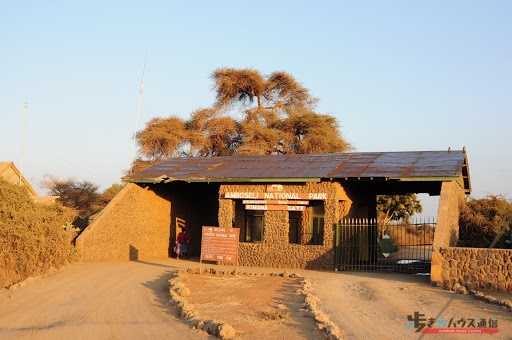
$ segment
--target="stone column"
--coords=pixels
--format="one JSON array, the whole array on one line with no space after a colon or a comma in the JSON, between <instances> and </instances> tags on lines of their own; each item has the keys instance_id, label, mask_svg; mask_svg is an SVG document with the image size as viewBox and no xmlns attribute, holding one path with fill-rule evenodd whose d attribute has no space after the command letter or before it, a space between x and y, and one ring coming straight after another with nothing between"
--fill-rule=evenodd
<instances>
[{"instance_id":1,"label":"stone column","mask_svg":"<svg viewBox=\"0 0 512 340\"><path fill-rule=\"evenodd\" d=\"M456 181L442 183L440 198L439 203L435 234L434 239L431 269L431 281L433 282L442 281L442 265L443 259L439 248L447 248L456 245L458 240L459 226L459 216L460 212L459 205L464 199L464 190Z\"/></svg>"},{"instance_id":2,"label":"stone column","mask_svg":"<svg viewBox=\"0 0 512 340\"><path fill-rule=\"evenodd\" d=\"M233 207L232 200L230 199L219 199L219 204L218 219L219 227L226 228L231 228L232 226L232 221L234 212L233 211Z\"/></svg>"}]
</instances>

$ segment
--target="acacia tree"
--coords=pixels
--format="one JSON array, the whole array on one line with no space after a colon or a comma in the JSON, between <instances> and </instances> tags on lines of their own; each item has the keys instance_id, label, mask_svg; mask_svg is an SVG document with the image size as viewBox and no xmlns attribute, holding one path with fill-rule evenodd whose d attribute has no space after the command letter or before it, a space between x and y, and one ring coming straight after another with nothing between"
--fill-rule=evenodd
<instances>
[{"instance_id":1,"label":"acacia tree","mask_svg":"<svg viewBox=\"0 0 512 340\"><path fill-rule=\"evenodd\" d=\"M414 193L411 193L403 195L377 195L377 212L378 224L380 239L384 236L387 224L392 220L399 221L397 220L402 220L407 223L410 219L410 217L416 213L421 213L423 210L421 203Z\"/></svg>"},{"instance_id":2,"label":"acacia tree","mask_svg":"<svg viewBox=\"0 0 512 340\"><path fill-rule=\"evenodd\" d=\"M51 175L46 175L42 184L48 191L52 195L59 196L58 201L64 206L74 208L82 215L90 215L92 206L97 203L99 197L97 184L87 181L79 181L73 178L60 179Z\"/></svg>"},{"instance_id":3,"label":"acacia tree","mask_svg":"<svg viewBox=\"0 0 512 340\"><path fill-rule=\"evenodd\" d=\"M280 71L264 76L258 71L251 69L220 68L211 73L217 100L211 107L199 109L193 112L187 121L173 115L167 118L155 118L149 122L145 128L136 135L141 155L136 161L132 169L137 170L170 157L186 156L191 157L205 157L241 154L274 154L336 152L344 152L352 149L351 145L342 138L336 118L332 116L315 112L315 108L318 100L310 95L309 90L304 87L290 74ZM235 119L241 112L241 118Z\"/></svg>"},{"instance_id":4,"label":"acacia tree","mask_svg":"<svg viewBox=\"0 0 512 340\"><path fill-rule=\"evenodd\" d=\"M44 179L41 184L45 187L50 195L60 196L57 201L66 207L72 208L78 215L72 223L82 231L89 224L89 217L101 211L121 190L124 186L123 184L115 183L101 193L98 193L98 185L85 180L81 181L71 177L64 179L60 179L52 175L46 174Z\"/></svg>"}]
</instances>

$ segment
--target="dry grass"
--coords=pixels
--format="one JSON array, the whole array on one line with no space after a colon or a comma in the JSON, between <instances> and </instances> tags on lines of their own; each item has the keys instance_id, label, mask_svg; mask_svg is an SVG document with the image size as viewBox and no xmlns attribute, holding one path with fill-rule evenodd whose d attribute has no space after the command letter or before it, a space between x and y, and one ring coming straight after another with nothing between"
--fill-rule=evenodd
<instances>
[{"instance_id":1,"label":"dry grass","mask_svg":"<svg viewBox=\"0 0 512 340\"><path fill-rule=\"evenodd\" d=\"M395 245L408 246L420 245L429 244L433 244L435 228L430 225L421 225L417 226L404 224L405 225L389 225L386 229L386 233L392 238Z\"/></svg>"},{"instance_id":2,"label":"dry grass","mask_svg":"<svg viewBox=\"0 0 512 340\"><path fill-rule=\"evenodd\" d=\"M275 309L268 309L267 311L263 311L259 313L259 317L263 320L268 321L282 321L286 320L290 318L290 313L284 312L283 310Z\"/></svg>"},{"instance_id":3,"label":"dry grass","mask_svg":"<svg viewBox=\"0 0 512 340\"><path fill-rule=\"evenodd\" d=\"M76 230L70 225L76 216L76 212L59 204L42 205L34 203L22 187L11 184L0 178L0 288L8 286L21 281L28 277L44 274L51 268L58 268L65 264L74 260L75 252L72 241L76 234Z\"/></svg>"}]
</instances>

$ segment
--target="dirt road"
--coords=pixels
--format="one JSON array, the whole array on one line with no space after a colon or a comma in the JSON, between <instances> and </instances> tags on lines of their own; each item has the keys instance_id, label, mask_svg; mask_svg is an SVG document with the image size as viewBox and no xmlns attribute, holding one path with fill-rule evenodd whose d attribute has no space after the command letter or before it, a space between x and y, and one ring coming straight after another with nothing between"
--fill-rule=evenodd
<instances>
[{"instance_id":1,"label":"dirt road","mask_svg":"<svg viewBox=\"0 0 512 340\"><path fill-rule=\"evenodd\" d=\"M175 317L175 310L166 304L169 298L166 289L166 282L171 272L179 268L198 268L198 262L170 259L166 260L85 264L75 264L48 277L33 281L15 290L3 290L0 294L0 339L64 339L214 339L202 333L197 332ZM402 274L329 272L289 270L310 279L313 283L314 292L320 299L320 308L344 331L346 339L420 339L420 334L414 332L414 327L407 329L407 316L419 312L429 318L450 320L471 319L497 319L499 332L492 339L512 339L512 312L497 305L480 302L467 295L458 295L430 286L427 278ZM243 271L264 272L283 272L275 269L241 267ZM441 337L466 339L486 336L480 335L445 335ZM301 339L318 339L320 332L303 333ZM273 294L268 284L257 288ZM497 297L512 299L511 294L501 294ZM234 298L244 299L243 295Z\"/></svg>"},{"instance_id":2,"label":"dirt road","mask_svg":"<svg viewBox=\"0 0 512 340\"><path fill-rule=\"evenodd\" d=\"M444 334L420 334L415 332L415 327L406 328L408 322L408 315L414 316L415 311L424 314L425 319L435 318L434 327L444 319L448 328L450 320L458 321L465 318L467 326L472 319L496 319L499 333L493 335L493 339L512 339L512 311L504 307L479 301L472 296L457 294L434 287L430 285L428 276L415 276L406 274L388 273L340 273L333 279L334 274L324 273L316 273L313 280L315 284L314 288L321 300L321 306L336 324L344 331L346 339L413 339L435 337L440 337L450 339L471 339L484 337L489 334L462 334L458 335ZM504 298L512 300L512 294L492 292L496 298ZM463 325L463 321L456 324L459 329Z\"/></svg>"},{"instance_id":3,"label":"dirt road","mask_svg":"<svg viewBox=\"0 0 512 340\"><path fill-rule=\"evenodd\" d=\"M172 309L165 305L169 299L165 286L171 271L176 270L171 261L164 261L155 262L135 262L80 264L75 264L48 277L31 282L24 287L11 291L3 291L0 297L0 339L208 339L207 335L194 331L175 317Z\"/></svg>"}]
</instances>

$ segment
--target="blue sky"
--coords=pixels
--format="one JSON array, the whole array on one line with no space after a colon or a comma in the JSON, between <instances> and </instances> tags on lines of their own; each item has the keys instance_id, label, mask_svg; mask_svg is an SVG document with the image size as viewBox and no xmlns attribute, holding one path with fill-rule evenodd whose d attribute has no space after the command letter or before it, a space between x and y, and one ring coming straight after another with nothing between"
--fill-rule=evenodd
<instances>
[{"instance_id":1,"label":"blue sky","mask_svg":"<svg viewBox=\"0 0 512 340\"><path fill-rule=\"evenodd\" d=\"M95 182L102 190L119 181L130 165L141 78L146 56L145 80L139 130L153 117L175 115L186 117L196 109L209 106L215 101L210 74L218 67L254 68L266 75L279 69L290 73L319 99L318 112L333 114L340 123L343 135L358 151L413 151L467 148L474 197L479 198L489 194L502 194L512 198L511 116L512 100L512 1L261 1L257 2L209 1L3 1L0 16L1 65L0 102L0 161L13 161L20 169L24 144L23 173L41 195L45 193L40 184L45 174ZM23 139L25 102L29 104L26 134Z\"/></svg>"}]
</instances>

